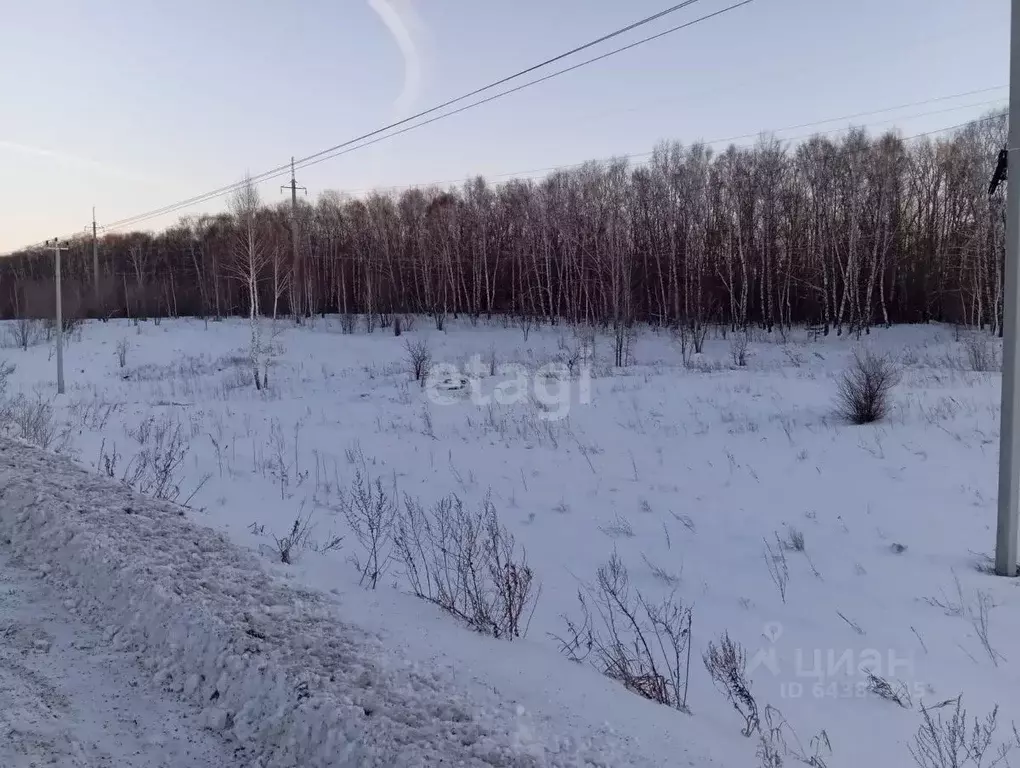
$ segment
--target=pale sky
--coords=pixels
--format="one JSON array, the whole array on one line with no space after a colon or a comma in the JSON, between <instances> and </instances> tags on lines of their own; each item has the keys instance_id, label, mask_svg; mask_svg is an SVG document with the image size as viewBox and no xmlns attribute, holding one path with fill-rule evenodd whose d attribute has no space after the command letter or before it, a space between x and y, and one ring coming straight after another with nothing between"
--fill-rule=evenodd
<instances>
[{"instance_id":1,"label":"pale sky","mask_svg":"<svg viewBox=\"0 0 1020 768\"><path fill-rule=\"evenodd\" d=\"M0 0L0 252L85 228L95 204L101 224L146 212L307 155L466 92L673 4L670 0L64 0ZM706 140L740 136L1007 84L1009 0L757 0L749 6L409 134L298 172L312 199L324 189L356 190L453 180L476 174L495 176L650 150L659 139ZM856 118L876 131L896 126L908 135L958 124L1007 101L1003 87L964 97ZM598 52L729 5L734 0L702 0L691 7L599 48ZM789 138L848 126L846 120L778 133ZM280 200L279 180L260 188L266 201ZM222 208L222 199L182 213ZM141 225L156 230L181 215Z\"/></svg>"}]
</instances>

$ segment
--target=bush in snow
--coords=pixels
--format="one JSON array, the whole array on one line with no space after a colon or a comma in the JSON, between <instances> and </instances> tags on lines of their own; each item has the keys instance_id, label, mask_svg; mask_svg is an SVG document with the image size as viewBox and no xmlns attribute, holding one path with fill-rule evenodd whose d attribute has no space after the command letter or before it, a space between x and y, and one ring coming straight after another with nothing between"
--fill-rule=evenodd
<instances>
[{"instance_id":1,"label":"bush in snow","mask_svg":"<svg viewBox=\"0 0 1020 768\"><path fill-rule=\"evenodd\" d=\"M38 343L43 335L42 323L39 320L30 318L19 318L8 328L8 332L12 345L25 350Z\"/></svg>"},{"instance_id":2,"label":"bush in snow","mask_svg":"<svg viewBox=\"0 0 1020 768\"><path fill-rule=\"evenodd\" d=\"M431 361L431 353L426 340L412 341L410 339L405 342L406 357L415 380L419 382L424 386Z\"/></svg>"},{"instance_id":3,"label":"bush in snow","mask_svg":"<svg viewBox=\"0 0 1020 768\"><path fill-rule=\"evenodd\" d=\"M582 614L579 622L566 617L567 639L556 637L563 653L576 662L589 662L604 675L620 682L629 690L655 702L687 712L687 695L689 672L692 611L672 595L658 603L653 603L637 590L631 591L628 571L615 551L609 561L598 569L595 583L577 592Z\"/></svg>"},{"instance_id":4,"label":"bush in snow","mask_svg":"<svg viewBox=\"0 0 1020 768\"><path fill-rule=\"evenodd\" d=\"M971 370L977 372L1001 371L1001 365L995 348L987 339L971 336L965 340L967 367Z\"/></svg>"},{"instance_id":5,"label":"bush in snow","mask_svg":"<svg viewBox=\"0 0 1020 768\"><path fill-rule=\"evenodd\" d=\"M6 404L0 402L0 421L4 421L16 428L15 434L23 440L44 450L60 453L66 449L70 443L71 429L69 425L59 423L49 400L38 393L33 398L19 395Z\"/></svg>"},{"instance_id":6,"label":"bush in snow","mask_svg":"<svg viewBox=\"0 0 1020 768\"><path fill-rule=\"evenodd\" d=\"M786 603L786 595L789 578L789 569L784 550L784 545L777 533L775 535L777 546L774 550L768 540L764 539L764 558L769 574L779 593L784 604Z\"/></svg>"},{"instance_id":7,"label":"bush in snow","mask_svg":"<svg viewBox=\"0 0 1020 768\"><path fill-rule=\"evenodd\" d=\"M82 318L75 316L74 312L69 310L65 303L64 312L61 323L62 332L66 336L70 335L82 329L84 322ZM47 318L43 323L47 344L51 341L56 329L55 319L51 318Z\"/></svg>"},{"instance_id":8,"label":"bush in snow","mask_svg":"<svg viewBox=\"0 0 1020 768\"><path fill-rule=\"evenodd\" d=\"M495 507L487 495L477 510L469 511L455 494L442 499L428 511L416 499L406 496L404 509L396 521L394 544L405 569L405 576L414 594L462 620L474 630L498 638L514 639L525 636L539 595L538 585L523 550L517 547L514 537L499 521Z\"/></svg>"},{"instance_id":9,"label":"bush in snow","mask_svg":"<svg viewBox=\"0 0 1020 768\"><path fill-rule=\"evenodd\" d=\"M792 551L799 552L805 552L806 548L804 534L792 526L788 528L786 540L782 542L783 547Z\"/></svg>"},{"instance_id":10,"label":"bush in snow","mask_svg":"<svg viewBox=\"0 0 1020 768\"><path fill-rule=\"evenodd\" d=\"M725 632L717 644L711 641L702 659L714 684L726 697L745 722L742 733L745 737L749 737L760 729L758 705L750 690L750 684L745 675L746 663L746 653L741 645L732 640Z\"/></svg>"},{"instance_id":11,"label":"bush in snow","mask_svg":"<svg viewBox=\"0 0 1020 768\"><path fill-rule=\"evenodd\" d=\"M340 494L339 507L362 549L365 560L353 559L361 577L359 583L375 589L381 576L385 573L392 559L392 541L397 515L396 491L389 495L378 478L373 481L368 475L364 467L357 470L350 489Z\"/></svg>"},{"instance_id":12,"label":"bush in snow","mask_svg":"<svg viewBox=\"0 0 1020 768\"><path fill-rule=\"evenodd\" d=\"M178 421L169 413L159 418L151 416L142 421L130 434L139 445L139 450L126 469L122 479L141 493L158 499L174 502L180 497L180 469L189 450L189 444Z\"/></svg>"},{"instance_id":13,"label":"bush in snow","mask_svg":"<svg viewBox=\"0 0 1020 768\"><path fill-rule=\"evenodd\" d=\"M299 551L308 547L311 535L310 516L303 518L298 517L295 521L288 534L282 538L274 536L277 552L281 563L289 565L293 563Z\"/></svg>"},{"instance_id":14,"label":"bush in snow","mask_svg":"<svg viewBox=\"0 0 1020 768\"><path fill-rule=\"evenodd\" d=\"M809 741L809 748L805 749L796 733L779 710L767 704L763 713L764 727L760 729L757 755L761 768L782 768L786 757L793 757L796 762L815 768L827 768L826 756L832 755L831 743L825 730L821 731Z\"/></svg>"},{"instance_id":15,"label":"bush in snow","mask_svg":"<svg viewBox=\"0 0 1020 768\"><path fill-rule=\"evenodd\" d=\"M869 351L863 353L855 351L853 364L840 378L837 390L837 413L851 423L859 425L874 423L883 419L888 414L891 390L898 383L899 377L897 370L888 358L876 355Z\"/></svg>"},{"instance_id":16,"label":"bush in snow","mask_svg":"<svg viewBox=\"0 0 1020 768\"><path fill-rule=\"evenodd\" d=\"M903 683L899 681L890 682L885 678L871 670L865 670L868 679L867 686L867 691L881 698L892 702L906 709L910 709L912 705L912 699L908 687Z\"/></svg>"},{"instance_id":17,"label":"bush in snow","mask_svg":"<svg viewBox=\"0 0 1020 768\"><path fill-rule=\"evenodd\" d=\"M1000 740L996 737L998 705L982 721L975 717L972 726L968 725L967 711L962 707L962 695L929 707L921 704L922 722L909 749L916 764L921 768L962 768L969 765L978 768L1003 764L1009 765L1006 759L1012 749L1020 747L1020 732L1013 726L1013 739ZM942 709L949 709L949 716L945 719L937 712Z\"/></svg>"},{"instance_id":18,"label":"bush in snow","mask_svg":"<svg viewBox=\"0 0 1020 768\"><path fill-rule=\"evenodd\" d=\"M345 312L340 315L340 320L341 332L345 335L353 335L356 329L358 317L356 314L349 312Z\"/></svg>"}]
</instances>

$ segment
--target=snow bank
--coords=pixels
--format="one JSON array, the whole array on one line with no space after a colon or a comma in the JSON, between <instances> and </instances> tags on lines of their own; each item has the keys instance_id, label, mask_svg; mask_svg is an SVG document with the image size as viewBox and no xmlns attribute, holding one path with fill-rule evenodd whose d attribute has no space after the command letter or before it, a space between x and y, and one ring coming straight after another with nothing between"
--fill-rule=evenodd
<instances>
[{"instance_id":1,"label":"snow bank","mask_svg":"<svg viewBox=\"0 0 1020 768\"><path fill-rule=\"evenodd\" d=\"M622 766L643 764L624 754L621 745L604 736L580 739L543 733L518 710L477 708L438 674L384 654L374 637L340 622L316 594L297 591L274 580L254 558L213 531L190 522L179 509L139 497L123 487L85 473L65 460L19 444L0 443L0 532L16 552L64 592L67 606L91 623L103 626L111 647L134 655L156 682L202 708L206 725L235 741L247 764L266 767L369 766Z\"/></svg>"}]
</instances>

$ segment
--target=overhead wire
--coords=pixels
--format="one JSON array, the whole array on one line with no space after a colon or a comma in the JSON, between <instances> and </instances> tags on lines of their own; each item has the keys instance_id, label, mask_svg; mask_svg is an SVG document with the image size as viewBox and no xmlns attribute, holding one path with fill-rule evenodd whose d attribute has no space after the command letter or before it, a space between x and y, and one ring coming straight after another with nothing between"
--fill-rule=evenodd
<instances>
[{"instance_id":1,"label":"overhead wire","mask_svg":"<svg viewBox=\"0 0 1020 768\"><path fill-rule=\"evenodd\" d=\"M115 221L104 227L108 231L122 229L227 195L248 183L261 183L284 175L294 169L306 168L364 148L464 112L589 65L750 4L754 0L744 0L564 68L420 122L413 122L454 105L645 25L694 4L700 0L687 0L575 48L414 115L294 161L241 181L147 212ZM993 86L865 112L860 112L829 119L771 130L779 132L866 116L998 90L1006 86ZM961 128L995 118L991 116L906 137L907 141ZM582 166L582 162L517 173L497 174L494 178L548 172ZM973 104L898 118L906 119L979 106L983 104ZM727 142L759 135L760 132L701 142L709 145ZM459 183L451 181L377 188L392 189ZM621 160L652 156L652 151L618 156ZM784 137L783 141L795 141L806 137ZM845 130L838 128L821 134Z\"/></svg>"},{"instance_id":2,"label":"overhead wire","mask_svg":"<svg viewBox=\"0 0 1020 768\"><path fill-rule=\"evenodd\" d=\"M366 143L358 146L366 146L455 115L594 62L652 40L733 9L729 8L636 42L544 77L413 125L409 124L513 81L693 5L702 0L685 0L663 10L536 64L408 117L347 140L294 161L294 169L303 168L346 153L347 149L362 142ZM292 165L288 163L251 177L191 198L148 212L113 222L110 226L117 229L227 195L249 182L259 183L281 177L290 172ZM379 135L406 126L384 137ZM738 5L746 5L754 0L745 0ZM367 143L368 139L377 139Z\"/></svg>"},{"instance_id":3,"label":"overhead wire","mask_svg":"<svg viewBox=\"0 0 1020 768\"><path fill-rule=\"evenodd\" d=\"M523 171L489 175L488 178L509 178L534 180L552 172L578 168L590 163L608 162L615 160L632 160L640 158L650 158L655 152L643 152L615 155L609 158L604 158ZM845 131L855 128L868 128L902 119L910 119L962 109L998 103L1004 110L1006 105L993 101L953 108L919 113L908 116L854 126L833 128L827 131L817 131L799 136L778 138L784 142L795 142ZM1002 119L1002 113L997 113L900 138L904 143L945 133L996 120ZM470 180L470 176L465 178L392 186L374 187L361 190L344 190L349 194L376 191L384 192L401 189L424 188L462 183ZM812 123L803 123L785 128L763 130L731 137L693 142L708 146L780 131L829 123L834 120L822 120ZM914 103L919 104L943 101L953 96L945 96ZM895 108L890 108L859 113L855 116L883 113ZM740 149L754 145L733 145ZM38 245L18 250L30 250ZM638 165L648 164L646 160ZM109 231L111 227L103 227Z\"/></svg>"},{"instance_id":4,"label":"overhead wire","mask_svg":"<svg viewBox=\"0 0 1020 768\"><path fill-rule=\"evenodd\" d=\"M619 159L637 159L653 156L654 150L629 153L620 153L606 157L525 170L492 174L474 174L450 179L399 185L380 185L366 188L341 190L349 194L358 194L362 193L458 184L480 175L490 179L509 178L528 178L536 175L577 168L592 162L607 162ZM997 90L995 87L936 97L903 105L856 113L846 116L776 128L765 128L752 132L721 138L695 141L690 143L711 146L769 134L826 124L851 118L884 113L908 107L944 101L954 98ZM843 126L826 131L818 131L805 135L790 137L777 137L782 141L798 141L818 135L826 135L848 130L854 127L871 127L901 120L909 120L949 112L986 106L1005 106L1000 99L907 115L891 119L852 126ZM955 125L935 132L951 130ZM915 137L905 137L904 141L911 141ZM981 123L985 118L976 121ZM993 119L998 116L987 117ZM736 145L740 147L750 145Z\"/></svg>"}]
</instances>

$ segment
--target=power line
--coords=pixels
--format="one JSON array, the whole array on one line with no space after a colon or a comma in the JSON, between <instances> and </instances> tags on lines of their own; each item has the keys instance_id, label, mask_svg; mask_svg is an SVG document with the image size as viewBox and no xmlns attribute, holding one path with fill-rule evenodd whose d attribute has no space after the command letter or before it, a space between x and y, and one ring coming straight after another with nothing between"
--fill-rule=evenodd
<instances>
[{"instance_id":1,"label":"power line","mask_svg":"<svg viewBox=\"0 0 1020 768\"><path fill-rule=\"evenodd\" d=\"M695 4L701 0L685 0L663 10L536 64L408 117L297 160L297 166L314 159L430 115L505 84L653 22ZM119 226L136 220L174 212L180 206L195 204L227 194L243 183L237 182L151 212L117 222L110 226ZM290 166L285 164L251 177L253 182L264 181L286 173Z\"/></svg>"},{"instance_id":2,"label":"power line","mask_svg":"<svg viewBox=\"0 0 1020 768\"><path fill-rule=\"evenodd\" d=\"M743 0L730 6L679 25L542 77L423 121L386 133L394 128L486 90L496 85L488 86L407 119L376 130L296 161L296 168L305 168L366 147L453 116L591 64L617 54L668 35L749 4L755 0ZM140 215L121 220L110 225L111 229L134 225L146 220L171 213L228 194L246 182L242 181L197 197ZM289 169L289 165L251 177L250 181L258 183L285 175ZM520 76L519 74L498 82L503 83ZM681 8L698 0L688 0ZM525 71L533 71L543 64Z\"/></svg>"},{"instance_id":3,"label":"power line","mask_svg":"<svg viewBox=\"0 0 1020 768\"><path fill-rule=\"evenodd\" d=\"M297 164L301 164L414 121L493 89L605 42L625 34L695 4L701 0L684 0L663 10L632 23L484 86L398 121L303 158ZM116 221L105 227L110 230L132 225L228 194L248 181L256 183L278 177L295 168L293 158L291 163L279 166L244 181L234 183L152 211ZM753 0L745 0L741 5L749 3Z\"/></svg>"},{"instance_id":4,"label":"power line","mask_svg":"<svg viewBox=\"0 0 1020 768\"><path fill-rule=\"evenodd\" d=\"M579 120L589 121L608 116L640 112L667 104L671 105L675 103L674 98L664 99L660 98L650 102L644 102L636 106L609 109L575 117ZM931 102L981 94L1006 89L1009 85L1000 85L991 87L981 88L953 95L903 104L896 107L890 107L888 111ZM692 101L707 95L712 95L742 93L748 89L749 82L745 81L739 84L738 88L728 88L724 91L714 88L695 92L689 97ZM836 119L849 119L860 115L849 115ZM753 82L754 88L760 88L759 83ZM786 90L790 90L789 84ZM872 114L869 112L861 114Z\"/></svg>"},{"instance_id":5,"label":"power line","mask_svg":"<svg viewBox=\"0 0 1020 768\"><path fill-rule=\"evenodd\" d=\"M578 168L590 163L609 162L613 160L630 160L652 156L654 151L636 153L620 154L610 157L523 171L487 175L479 174L486 178L502 178L527 179L540 178L539 174L545 174L556 171ZM999 119L1001 114L995 114L908 136L901 138L904 143L940 134ZM459 184L470 180L473 176L462 178L403 185L373 187L356 190L342 190L350 194L377 191L384 191ZM859 126L842 127L790 137L781 137L780 141L793 142L850 130L855 127L867 128L896 121L892 119L863 124ZM754 137L772 131L791 130L796 127L808 127L812 125L833 122L833 120L825 120L798 126L776 129L765 129L755 132L732 137L693 142L693 144L712 145L731 142L737 139ZM901 119L909 119L947 112L952 110L938 110L906 116ZM963 106L953 109L961 109L996 104L1005 107L999 100ZM734 145L738 148L748 148L754 144ZM876 113L889 110L877 110Z\"/></svg>"},{"instance_id":6,"label":"power line","mask_svg":"<svg viewBox=\"0 0 1020 768\"><path fill-rule=\"evenodd\" d=\"M323 157L306 158L300 167L307 167L371 145L482 105L541 83L657 39L669 34L685 29L751 3L754 0L743 0L720 10L668 29L664 31L557 71L444 114L342 151L335 152Z\"/></svg>"},{"instance_id":7,"label":"power line","mask_svg":"<svg viewBox=\"0 0 1020 768\"><path fill-rule=\"evenodd\" d=\"M605 158L526 171L490 175L489 178L513 177L519 179L530 179L539 177L528 177L529 173L546 173L558 170L577 168L589 163L607 162L614 159L631 159L650 156L654 152L647 152L628 155L617 155L612 158ZM1004 115L999 113L903 137L901 141L908 142L966 128L971 126L1002 119ZM463 183L470 178L384 187L376 187L359 190L345 190L350 193L418 188ZM850 129L841 127L826 131L816 132L795 137L785 137L781 141L799 141ZM694 142L707 145L730 141L730 138L706 141ZM17 251L28 251L48 245L49 241L40 244L19 249ZM880 121L855 127L868 127L891 121ZM739 148L748 148L752 144L736 145ZM923 116L930 113L922 113L911 117ZM3 255L8 256L13 255L14 251ZM645 160L641 165L648 164ZM744 134L750 136L759 134ZM832 121L818 121L823 123ZM941 110L935 113L947 111Z\"/></svg>"},{"instance_id":8,"label":"power line","mask_svg":"<svg viewBox=\"0 0 1020 768\"><path fill-rule=\"evenodd\" d=\"M441 109L542 67L694 3L699 0L688 0L615 32L484 87L398 122L309 156L295 163L265 172L250 179L258 182L281 176L297 167L304 168L371 145L481 105L688 27L748 4L754 0L745 0L694 20L687 22L534 80L438 116L355 146L348 146ZM227 194L242 185L244 181L147 213L120 220L104 228L108 230L125 227ZM770 130L784 131L902 109L907 107L943 101L1000 89L1005 86L993 86L875 110L855 113L835 118ZM496 178L559 170L584 165L583 162L515 173L499 174L490 178ZM955 129L994 118L984 118L909 137L905 141ZM906 116L900 120L989 104L994 102L984 102ZM450 181L377 188L392 189L455 183L462 181L458 179ZM743 135L700 142L706 144L716 144L753 136L758 134ZM629 159L651 156L652 152L616 156ZM785 138L791 142L811 136ZM822 134L845 130L839 128Z\"/></svg>"},{"instance_id":9,"label":"power line","mask_svg":"<svg viewBox=\"0 0 1020 768\"><path fill-rule=\"evenodd\" d=\"M628 160L651 157L654 151L635 153L619 154L609 158L603 158L522 171L490 174L486 178L494 179L511 177L519 179L539 178L536 174L545 174L556 171L577 168L590 163L608 162L615 159ZM854 127L868 128L902 119L910 119L962 109L995 104L1002 106L1001 101L990 101L945 109L925 112L892 119L862 124L858 126L842 127L790 137L781 137L781 141L794 142L844 131ZM710 145L731 142L738 139L755 137L764 133L779 132L829 123L846 118L833 118L779 128L767 129L730 137L692 142L697 144ZM994 114L903 137L902 142L908 142L1003 118L1002 114ZM353 194L375 191L386 191L458 184L468 181L473 176L469 177L403 185L379 186L355 190L341 190ZM918 105L943 101L971 94L992 91L995 87L956 94L936 97L911 104ZM856 113L850 117L874 114L879 114L912 105L901 106ZM24 247L18 250L30 250L40 245ZM754 145L744 144L736 147L745 148ZM108 231L111 227L102 227Z\"/></svg>"},{"instance_id":10,"label":"power line","mask_svg":"<svg viewBox=\"0 0 1020 768\"><path fill-rule=\"evenodd\" d=\"M459 178L401 185L377 186L353 190L343 190L351 194L458 184L471 179L475 175L481 175L489 179L512 178L530 178L535 175L576 168L591 162L606 162L616 159L634 160L653 156L654 150L621 154L571 163L497 174L475 174ZM820 125L850 118L884 113L908 107L944 101L969 95L992 91L997 88L987 88L950 95L942 96L898 106L857 113L847 116L776 128L761 129L754 132L722 138L696 141L691 144L715 145L758 136L764 133L781 132ZM906 120L954 111L992 105L1005 106L1000 99L913 114L887 120L873 122L851 127L870 127L900 120ZM914 136L904 137L904 142L965 126L973 122L978 123L997 118L998 114ZM779 137L783 141L796 141L847 130L847 126L838 128L792 137ZM751 145L736 145L743 148Z\"/></svg>"}]
</instances>

